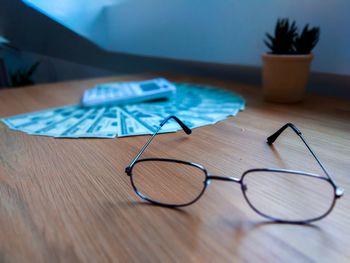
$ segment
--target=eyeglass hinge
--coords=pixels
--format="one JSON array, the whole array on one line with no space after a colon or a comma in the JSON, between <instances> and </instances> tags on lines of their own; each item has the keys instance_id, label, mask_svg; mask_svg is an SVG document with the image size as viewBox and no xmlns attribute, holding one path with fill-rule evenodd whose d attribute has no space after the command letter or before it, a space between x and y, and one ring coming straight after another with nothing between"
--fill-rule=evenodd
<instances>
[{"instance_id":1,"label":"eyeglass hinge","mask_svg":"<svg viewBox=\"0 0 350 263\"><path fill-rule=\"evenodd\" d=\"M125 172L129 177L131 174L131 166L130 168L129 166L125 168Z\"/></svg>"},{"instance_id":2,"label":"eyeglass hinge","mask_svg":"<svg viewBox=\"0 0 350 263\"><path fill-rule=\"evenodd\" d=\"M341 187L337 187L336 190L335 194L336 198L341 198L339 197L343 196L344 192L344 189L340 188Z\"/></svg>"}]
</instances>

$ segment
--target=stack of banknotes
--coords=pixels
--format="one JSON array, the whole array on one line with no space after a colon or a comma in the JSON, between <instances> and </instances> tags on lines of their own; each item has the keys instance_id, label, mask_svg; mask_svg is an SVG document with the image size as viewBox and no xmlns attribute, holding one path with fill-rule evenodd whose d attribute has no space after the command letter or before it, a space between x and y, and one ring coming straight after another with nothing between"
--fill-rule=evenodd
<instances>
[{"instance_id":1,"label":"stack of banknotes","mask_svg":"<svg viewBox=\"0 0 350 263\"><path fill-rule=\"evenodd\" d=\"M158 128L161 121L169 115L175 115L191 128L199 127L212 124L225 119L229 116L234 116L245 107L245 100L240 96L230 91L225 90L210 86L180 83L174 83L176 86L176 94L172 99L117 106L100 107L92 108L85 108L78 105L71 105L43 110L43 111L27 113L2 119L2 122L6 124L11 129L24 132L31 135L37 135L67 138L79 138L90 137L109 138L140 135L151 134ZM175 121L170 121L162 127L161 132L175 132L181 129Z\"/></svg>"}]
</instances>

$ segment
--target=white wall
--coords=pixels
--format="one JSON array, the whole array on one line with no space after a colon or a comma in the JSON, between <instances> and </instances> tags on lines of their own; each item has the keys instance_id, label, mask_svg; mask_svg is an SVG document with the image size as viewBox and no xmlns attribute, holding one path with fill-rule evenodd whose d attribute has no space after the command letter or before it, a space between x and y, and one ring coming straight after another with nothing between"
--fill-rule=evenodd
<instances>
[{"instance_id":1,"label":"white wall","mask_svg":"<svg viewBox=\"0 0 350 263\"><path fill-rule=\"evenodd\" d=\"M109 51L124 52L132 54L191 60L232 64L260 65L260 54L266 50L263 41L265 31L273 31L277 17L289 17L297 20L298 26L303 26L307 23L321 27L321 39L319 45L314 49L315 57L312 70L317 71L350 75L350 0L340 0L239 0L106 0L98 2L94 1L70 0L59 1L60 11L40 0L24 0L48 12L59 21L71 25L72 29ZM95 25L91 24L91 19L86 19L86 14L90 10L95 10L93 15L96 19ZM66 16L63 8L66 8L66 13L70 12L77 17ZM77 25L88 20L90 25ZM96 6L97 3L102 6L99 10ZM89 8L88 5L94 5L94 9ZM76 8L79 1L81 8Z\"/></svg>"}]
</instances>

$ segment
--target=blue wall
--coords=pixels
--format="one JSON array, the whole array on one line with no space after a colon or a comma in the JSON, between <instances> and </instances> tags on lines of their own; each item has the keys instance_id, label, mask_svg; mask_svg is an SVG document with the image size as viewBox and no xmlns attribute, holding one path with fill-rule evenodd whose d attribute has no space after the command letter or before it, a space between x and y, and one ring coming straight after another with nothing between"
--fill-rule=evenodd
<instances>
[{"instance_id":1,"label":"blue wall","mask_svg":"<svg viewBox=\"0 0 350 263\"><path fill-rule=\"evenodd\" d=\"M273 30L277 17L289 17L297 20L297 25L302 26L307 23L321 27L321 37L319 45L314 50L315 57L312 70L316 71L350 75L350 1L344 0L321 1L317 0L264 0L213 0L209 1L199 0L126 0L122 1L114 0L106 0L98 2L104 7L99 9L95 6L93 10L99 10L98 14L94 11L96 16L95 25L90 20L87 26L76 26L76 20L86 24L83 12L89 12L88 5L96 5L96 1L85 1L84 7L72 17L65 21L66 16L61 16L58 20L68 25L74 21L72 29L109 51L151 56L230 64L261 65L260 54L266 50L262 40L265 32ZM39 0L25 0L44 9L48 10L53 8Z\"/></svg>"}]
</instances>

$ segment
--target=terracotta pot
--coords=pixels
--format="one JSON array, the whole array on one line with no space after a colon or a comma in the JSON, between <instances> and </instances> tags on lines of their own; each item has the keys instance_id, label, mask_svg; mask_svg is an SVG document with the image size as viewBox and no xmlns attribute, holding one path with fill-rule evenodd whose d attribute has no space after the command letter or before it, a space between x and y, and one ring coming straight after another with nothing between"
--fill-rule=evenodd
<instances>
[{"instance_id":1,"label":"terracotta pot","mask_svg":"<svg viewBox=\"0 0 350 263\"><path fill-rule=\"evenodd\" d=\"M304 96L310 70L310 65L313 58L313 54L301 55L282 55L262 54L263 66L263 87L264 99L271 102L288 103L298 102L302 100Z\"/></svg>"}]
</instances>

